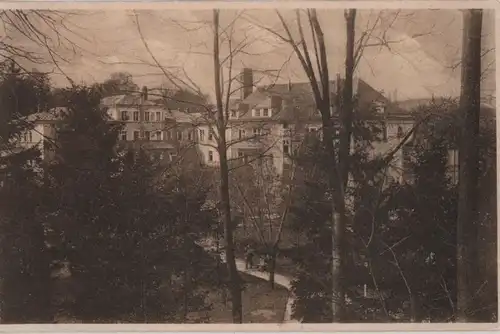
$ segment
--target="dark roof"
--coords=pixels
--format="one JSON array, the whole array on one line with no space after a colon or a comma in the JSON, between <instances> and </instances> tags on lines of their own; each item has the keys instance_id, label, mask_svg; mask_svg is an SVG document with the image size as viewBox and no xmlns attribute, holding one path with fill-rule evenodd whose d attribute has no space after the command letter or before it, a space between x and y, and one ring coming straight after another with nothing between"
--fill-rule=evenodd
<instances>
[{"instance_id":1,"label":"dark roof","mask_svg":"<svg viewBox=\"0 0 500 334\"><path fill-rule=\"evenodd\" d=\"M117 95L106 97L101 100L101 104L104 106L120 105L123 106L141 105L150 106L155 106L159 105L157 100L149 100L143 101L143 100L140 94L129 94L127 95Z\"/></svg>"},{"instance_id":2,"label":"dark roof","mask_svg":"<svg viewBox=\"0 0 500 334\"><path fill-rule=\"evenodd\" d=\"M320 115L316 108L313 92L309 82L295 82L286 84L276 84L271 86L258 88L240 104L240 111L250 110L253 108L273 108L273 103L282 105L281 111L277 114L273 115L272 119L279 119L285 121L297 121L320 120ZM381 93L362 80L357 78L357 85L360 107L362 104L362 109L376 101L382 102L389 104L388 99ZM335 104L336 89L338 84L336 80L330 80L330 87L331 105ZM256 117L251 117L251 113L240 113L240 120L256 120ZM273 102L273 98L280 100Z\"/></svg>"},{"instance_id":3,"label":"dark roof","mask_svg":"<svg viewBox=\"0 0 500 334\"><path fill-rule=\"evenodd\" d=\"M30 122L52 122L61 120L64 114L68 112L66 107L57 107L49 110L50 111L45 111L29 115L26 119Z\"/></svg>"}]
</instances>

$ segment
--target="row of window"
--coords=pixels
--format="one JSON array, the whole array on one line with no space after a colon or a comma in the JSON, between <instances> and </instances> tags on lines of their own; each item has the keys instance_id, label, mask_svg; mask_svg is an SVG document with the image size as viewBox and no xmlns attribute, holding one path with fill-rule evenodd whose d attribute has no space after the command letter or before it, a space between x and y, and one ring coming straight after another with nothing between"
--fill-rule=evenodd
<instances>
[{"instance_id":1,"label":"row of window","mask_svg":"<svg viewBox=\"0 0 500 334\"><path fill-rule=\"evenodd\" d=\"M272 114L271 109L267 108L262 108L258 109L252 109L252 117L268 117L272 116ZM238 117L238 113L236 110L232 110L230 114L231 119L232 118L236 118Z\"/></svg>"},{"instance_id":2,"label":"row of window","mask_svg":"<svg viewBox=\"0 0 500 334\"><path fill-rule=\"evenodd\" d=\"M150 155L152 159L156 159L162 161L166 158L165 154L163 152L157 153L152 152ZM177 154L173 152L169 152L168 154L168 158L171 162L175 160L177 156Z\"/></svg>"},{"instance_id":3,"label":"row of window","mask_svg":"<svg viewBox=\"0 0 500 334\"><path fill-rule=\"evenodd\" d=\"M168 120L171 116L167 113L164 114L164 118L162 118L162 113L161 111L153 112L145 111L144 114L144 121L149 122L160 122L164 120ZM121 111L121 120L126 121L127 121L131 120L130 115L130 112L126 110L122 110L124 111ZM139 111L134 111L131 113L132 115L132 120L135 121L140 121L140 118Z\"/></svg>"},{"instance_id":4,"label":"row of window","mask_svg":"<svg viewBox=\"0 0 500 334\"><path fill-rule=\"evenodd\" d=\"M184 132L176 132L176 137L174 137L175 131L171 130L165 131L144 131L141 137L141 131L135 130L137 131L133 131L133 141L141 140L164 141L172 140L175 138L178 140L184 140ZM124 141L129 140L126 131L122 131L119 138ZM187 140L190 141L194 139L194 135L192 131L187 132Z\"/></svg>"},{"instance_id":5,"label":"row of window","mask_svg":"<svg viewBox=\"0 0 500 334\"><path fill-rule=\"evenodd\" d=\"M21 137L21 141L24 142L32 142L33 140L33 135L31 131L27 131L23 133Z\"/></svg>"}]
</instances>

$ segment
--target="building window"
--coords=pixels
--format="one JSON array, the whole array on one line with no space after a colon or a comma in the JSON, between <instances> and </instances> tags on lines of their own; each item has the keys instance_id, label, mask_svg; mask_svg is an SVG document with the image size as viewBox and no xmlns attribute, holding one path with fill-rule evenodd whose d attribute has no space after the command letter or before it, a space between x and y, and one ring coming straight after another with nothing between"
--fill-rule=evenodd
<instances>
[{"instance_id":1,"label":"building window","mask_svg":"<svg viewBox=\"0 0 500 334\"><path fill-rule=\"evenodd\" d=\"M208 140L211 141L213 140L213 133L210 131L209 130Z\"/></svg>"},{"instance_id":2,"label":"building window","mask_svg":"<svg viewBox=\"0 0 500 334\"><path fill-rule=\"evenodd\" d=\"M147 140L147 141L151 140L151 132L149 131L145 131L144 134L145 140Z\"/></svg>"},{"instance_id":3,"label":"building window","mask_svg":"<svg viewBox=\"0 0 500 334\"><path fill-rule=\"evenodd\" d=\"M283 123L283 127L284 129L288 129L288 123Z\"/></svg>"},{"instance_id":4,"label":"building window","mask_svg":"<svg viewBox=\"0 0 500 334\"><path fill-rule=\"evenodd\" d=\"M239 131L239 139L241 139L245 137L245 130L241 129Z\"/></svg>"},{"instance_id":5,"label":"building window","mask_svg":"<svg viewBox=\"0 0 500 334\"><path fill-rule=\"evenodd\" d=\"M161 121L161 112L156 112L156 121L159 122Z\"/></svg>"},{"instance_id":6,"label":"building window","mask_svg":"<svg viewBox=\"0 0 500 334\"><path fill-rule=\"evenodd\" d=\"M177 155L176 153L172 152L170 152L169 155L169 160L172 162L176 159Z\"/></svg>"},{"instance_id":7,"label":"building window","mask_svg":"<svg viewBox=\"0 0 500 334\"><path fill-rule=\"evenodd\" d=\"M206 130L200 129L199 131L199 135L200 141L204 141L205 131Z\"/></svg>"},{"instance_id":8,"label":"building window","mask_svg":"<svg viewBox=\"0 0 500 334\"><path fill-rule=\"evenodd\" d=\"M179 141L183 139L183 136L182 131L178 131L177 134L177 140L179 140Z\"/></svg>"},{"instance_id":9,"label":"building window","mask_svg":"<svg viewBox=\"0 0 500 334\"><path fill-rule=\"evenodd\" d=\"M208 161L213 162L213 151L209 151L208 154Z\"/></svg>"},{"instance_id":10,"label":"building window","mask_svg":"<svg viewBox=\"0 0 500 334\"><path fill-rule=\"evenodd\" d=\"M236 118L237 116L237 112L234 110L231 111L231 116L232 118Z\"/></svg>"},{"instance_id":11,"label":"building window","mask_svg":"<svg viewBox=\"0 0 500 334\"><path fill-rule=\"evenodd\" d=\"M144 115L145 121L148 122L150 121L150 112L145 112Z\"/></svg>"},{"instance_id":12,"label":"building window","mask_svg":"<svg viewBox=\"0 0 500 334\"><path fill-rule=\"evenodd\" d=\"M23 133L23 139L21 139L25 142L32 142L32 132L30 131L28 131Z\"/></svg>"},{"instance_id":13,"label":"building window","mask_svg":"<svg viewBox=\"0 0 500 334\"><path fill-rule=\"evenodd\" d=\"M121 131L120 136L120 140L125 141L127 140L127 132L125 131Z\"/></svg>"},{"instance_id":14,"label":"building window","mask_svg":"<svg viewBox=\"0 0 500 334\"><path fill-rule=\"evenodd\" d=\"M290 144L288 140L284 140L283 143L283 153L288 155L290 151Z\"/></svg>"},{"instance_id":15,"label":"building window","mask_svg":"<svg viewBox=\"0 0 500 334\"><path fill-rule=\"evenodd\" d=\"M388 138L387 130L387 126L385 122L383 123L382 124L382 138L383 142L387 142Z\"/></svg>"},{"instance_id":16,"label":"building window","mask_svg":"<svg viewBox=\"0 0 500 334\"><path fill-rule=\"evenodd\" d=\"M174 138L173 134L173 130L171 129L167 131L167 138L168 140L172 140Z\"/></svg>"},{"instance_id":17,"label":"building window","mask_svg":"<svg viewBox=\"0 0 500 334\"><path fill-rule=\"evenodd\" d=\"M139 121L139 113L138 111L134 111L133 114L133 120L135 121Z\"/></svg>"},{"instance_id":18,"label":"building window","mask_svg":"<svg viewBox=\"0 0 500 334\"><path fill-rule=\"evenodd\" d=\"M126 111L121 111L121 119L125 121L129 120L128 119L128 112Z\"/></svg>"},{"instance_id":19,"label":"building window","mask_svg":"<svg viewBox=\"0 0 500 334\"><path fill-rule=\"evenodd\" d=\"M134 133L133 137L135 141L139 140L140 138L140 132L138 131L134 131Z\"/></svg>"},{"instance_id":20,"label":"building window","mask_svg":"<svg viewBox=\"0 0 500 334\"><path fill-rule=\"evenodd\" d=\"M401 126L398 126L397 131L397 138L402 138L403 136L403 130Z\"/></svg>"},{"instance_id":21,"label":"building window","mask_svg":"<svg viewBox=\"0 0 500 334\"><path fill-rule=\"evenodd\" d=\"M262 129L260 128L254 128L253 131L253 135L256 136L261 135L262 133Z\"/></svg>"},{"instance_id":22,"label":"building window","mask_svg":"<svg viewBox=\"0 0 500 334\"><path fill-rule=\"evenodd\" d=\"M268 117L269 115L269 109L265 108L263 110L263 115L264 117Z\"/></svg>"},{"instance_id":23,"label":"building window","mask_svg":"<svg viewBox=\"0 0 500 334\"><path fill-rule=\"evenodd\" d=\"M157 131L156 134L156 140L159 141L161 140L161 133L162 135L161 131Z\"/></svg>"},{"instance_id":24,"label":"building window","mask_svg":"<svg viewBox=\"0 0 500 334\"><path fill-rule=\"evenodd\" d=\"M256 109L254 110L255 114L255 117L260 117L260 109Z\"/></svg>"},{"instance_id":25,"label":"building window","mask_svg":"<svg viewBox=\"0 0 500 334\"><path fill-rule=\"evenodd\" d=\"M244 153L242 151L238 151L238 157L240 158L244 156Z\"/></svg>"},{"instance_id":26,"label":"building window","mask_svg":"<svg viewBox=\"0 0 500 334\"><path fill-rule=\"evenodd\" d=\"M188 140L191 141L193 136L192 135L192 131L188 131L188 135L187 133L188 137Z\"/></svg>"}]
</instances>

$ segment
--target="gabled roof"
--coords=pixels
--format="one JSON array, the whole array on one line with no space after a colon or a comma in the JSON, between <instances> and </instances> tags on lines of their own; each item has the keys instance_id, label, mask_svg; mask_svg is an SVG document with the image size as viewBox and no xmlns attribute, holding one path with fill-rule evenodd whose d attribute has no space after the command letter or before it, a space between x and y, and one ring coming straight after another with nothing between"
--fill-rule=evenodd
<instances>
[{"instance_id":1,"label":"gabled roof","mask_svg":"<svg viewBox=\"0 0 500 334\"><path fill-rule=\"evenodd\" d=\"M126 106L135 106L139 105L148 106L155 106L159 105L158 102L150 100L143 100L140 94L130 94L126 95L117 95L106 97L101 100L101 104L105 106L111 106L115 105Z\"/></svg>"},{"instance_id":2,"label":"gabled roof","mask_svg":"<svg viewBox=\"0 0 500 334\"><path fill-rule=\"evenodd\" d=\"M26 120L30 122L49 122L58 121L62 119L63 115L67 113L67 108L65 107L58 107L48 110L50 111L45 111L33 114L27 116Z\"/></svg>"}]
</instances>

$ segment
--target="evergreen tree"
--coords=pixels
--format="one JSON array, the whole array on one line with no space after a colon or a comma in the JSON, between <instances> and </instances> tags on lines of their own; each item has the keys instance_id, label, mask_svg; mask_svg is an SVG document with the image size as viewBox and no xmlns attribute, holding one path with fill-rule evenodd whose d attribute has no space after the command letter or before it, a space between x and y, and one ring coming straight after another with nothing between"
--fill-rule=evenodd
<instances>
[{"instance_id":1,"label":"evergreen tree","mask_svg":"<svg viewBox=\"0 0 500 334\"><path fill-rule=\"evenodd\" d=\"M58 129L58 145L55 149L57 161L49 168L50 191L53 195L52 206L56 217L53 221L60 261L68 261L71 270L72 298L63 308L69 309L71 314L85 322L152 322L179 321L188 317L190 312L205 308L203 286L215 281L215 266L196 243L211 226L212 214L203 210L205 195L203 189L192 192L182 175L172 174L168 177L162 177L161 169L145 151L122 151L117 145L117 136L120 126L108 120L105 114L99 107L100 93L94 88L79 87L71 90L67 114Z\"/></svg>"},{"instance_id":2,"label":"evergreen tree","mask_svg":"<svg viewBox=\"0 0 500 334\"><path fill-rule=\"evenodd\" d=\"M51 321L50 307L50 260L45 241L41 198L39 159L40 153L36 145L25 141L30 136L24 136L34 128L24 116L36 112L43 103L47 85L47 81L40 82L35 78L21 72L13 66L3 68L0 84L0 113L1 117L0 138L1 155L0 160L0 228L1 256L0 260L1 284L1 320L5 323L30 323Z\"/></svg>"}]
</instances>

